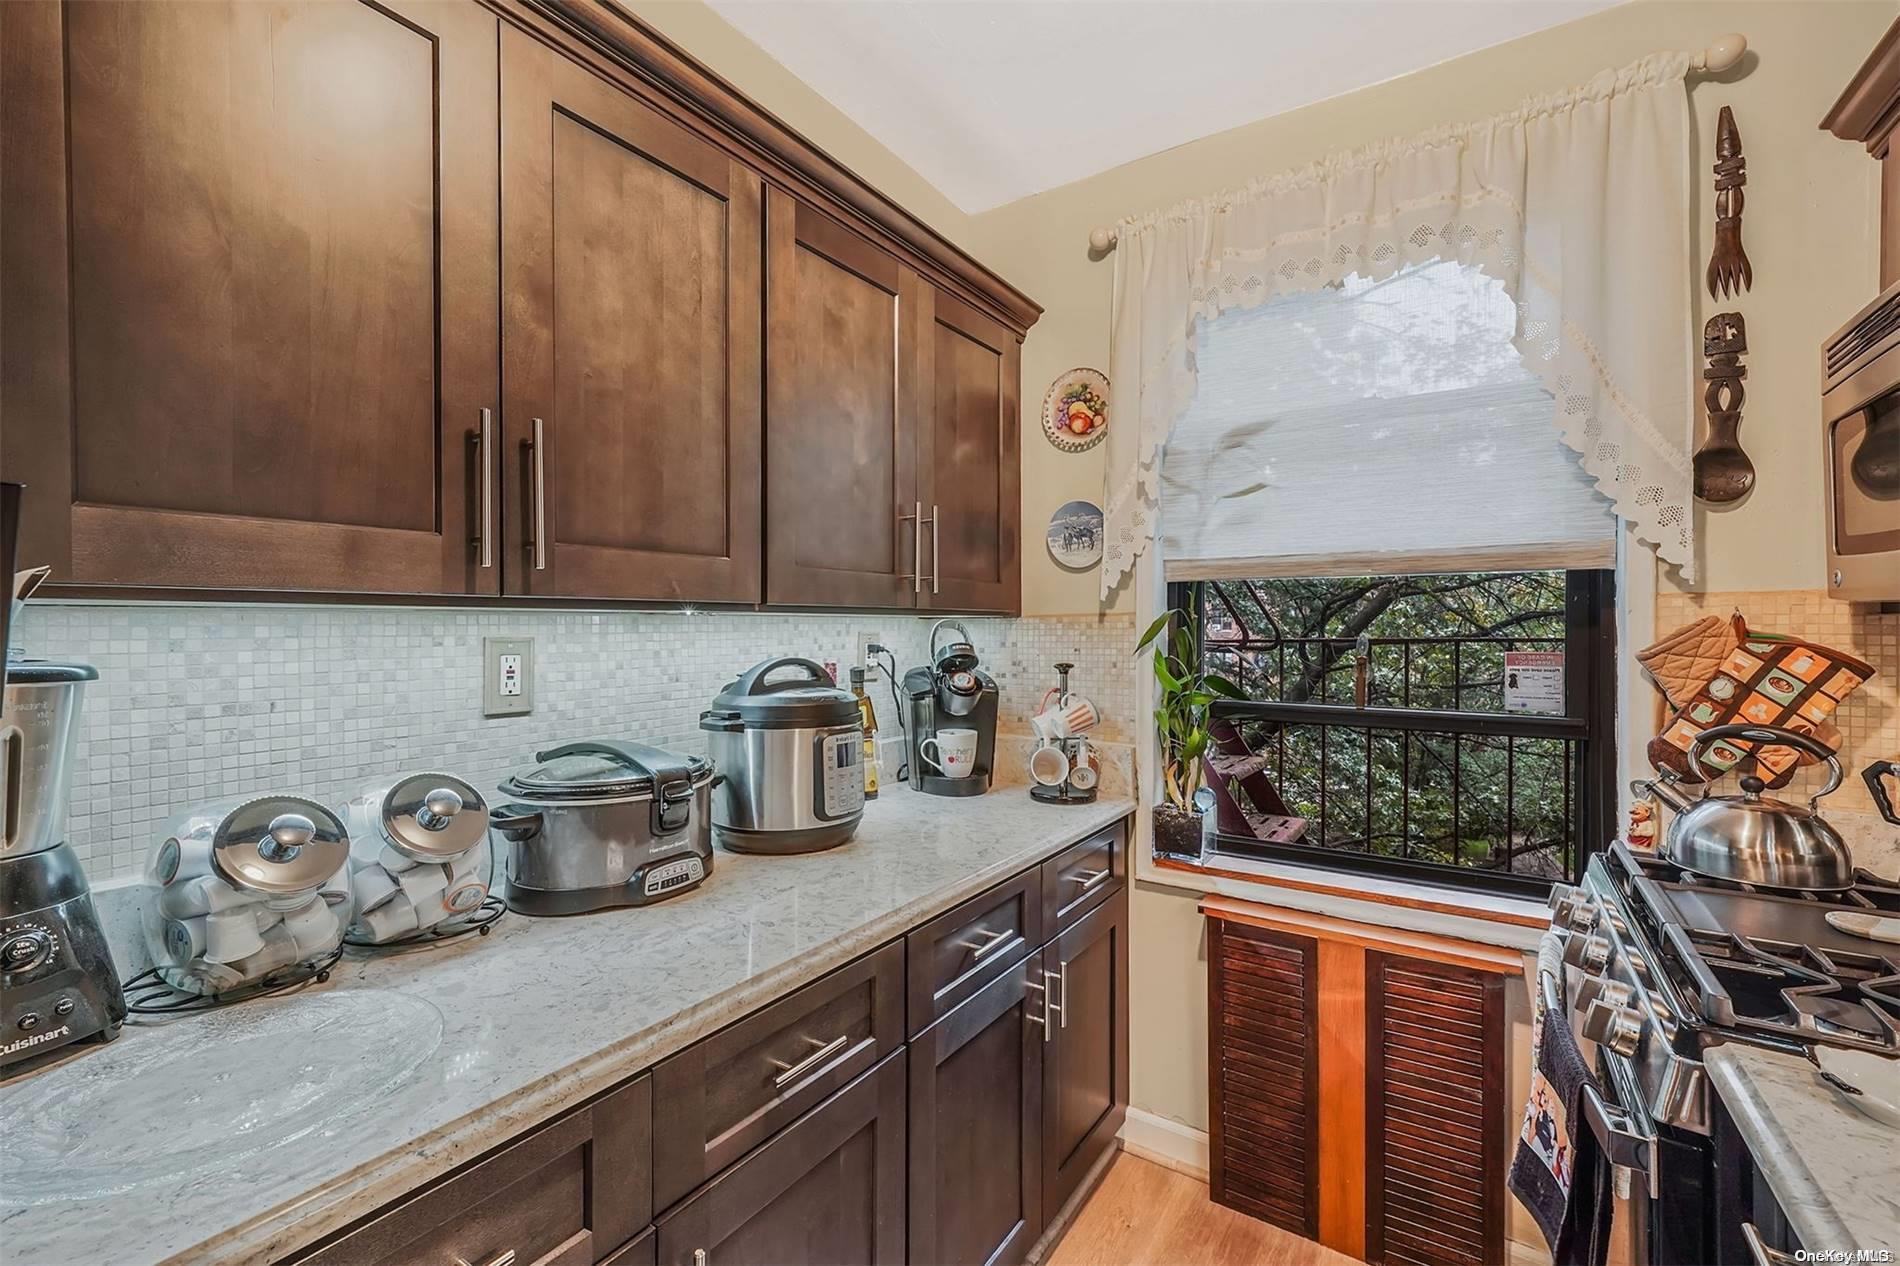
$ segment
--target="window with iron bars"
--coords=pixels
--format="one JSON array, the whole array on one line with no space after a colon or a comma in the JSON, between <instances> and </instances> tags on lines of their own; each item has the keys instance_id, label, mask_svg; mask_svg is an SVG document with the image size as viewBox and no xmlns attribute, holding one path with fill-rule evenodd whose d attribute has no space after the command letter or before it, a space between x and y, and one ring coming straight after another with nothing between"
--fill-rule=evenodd
<instances>
[{"instance_id":1,"label":"window with iron bars","mask_svg":"<svg viewBox=\"0 0 1900 1266\"><path fill-rule=\"evenodd\" d=\"M1206 666L1237 684L1248 698L1214 705L1216 748L1205 770L1219 792L1219 852L1394 874L1435 883L1533 893L1578 877L1585 859L1615 831L1612 573L1603 570L1202 581L1171 586L1171 605L1198 621Z\"/></svg>"}]
</instances>

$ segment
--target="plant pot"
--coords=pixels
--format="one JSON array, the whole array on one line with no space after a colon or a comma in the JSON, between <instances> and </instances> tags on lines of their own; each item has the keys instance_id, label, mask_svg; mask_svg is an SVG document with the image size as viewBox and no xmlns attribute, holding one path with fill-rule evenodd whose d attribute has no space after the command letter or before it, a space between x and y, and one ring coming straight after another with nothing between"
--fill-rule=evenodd
<instances>
[{"instance_id":1,"label":"plant pot","mask_svg":"<svg viewBox=\"0 0 1900 1266\"><path fill-rule=\"evenodd\" d=\"M1169 855L1198 860L1202 854L1203 828L1202 815L1193 811L1183 810L1170 803L1163 803L1153 807L1152 816L1156 850Z\"/></svg>"}]
</instances>

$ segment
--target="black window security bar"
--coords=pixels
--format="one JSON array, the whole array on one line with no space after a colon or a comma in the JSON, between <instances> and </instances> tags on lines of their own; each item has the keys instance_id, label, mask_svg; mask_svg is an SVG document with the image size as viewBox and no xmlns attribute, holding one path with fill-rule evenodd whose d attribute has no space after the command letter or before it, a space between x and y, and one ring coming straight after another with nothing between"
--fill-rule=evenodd
<instances>
[{"instance_id":1,"label":"black window security bar","mask_svg":"<svg viewBox=\"0 0 1900 1266\"><path fill-rule=\"evenodd\" d=\"M1588 853L1608 842L1614 812L1611 614L1607 573L1580 572L1556 577L1564 607L1518 623L1508 616L1474 635L1354 637L1292 635L1274 625L1270 595L1257 586L1238 600L1223 590L1249 582L1209 582L1176 588L1177 606L1201 621L1207 665L1241 686L1250 700L1217 702L1214 717L1232 726L1253 754L1242 766L1266 774L1291 813L1307 820L1298 842L1275 843L1228 831L1219 835L1218 851L1422 879L1434 883L1532 893L1577 876ZM1561 712L1503 712L1505 650L1558 651L1565 655L1566 691Z\"/></svg>"}]
</instances>

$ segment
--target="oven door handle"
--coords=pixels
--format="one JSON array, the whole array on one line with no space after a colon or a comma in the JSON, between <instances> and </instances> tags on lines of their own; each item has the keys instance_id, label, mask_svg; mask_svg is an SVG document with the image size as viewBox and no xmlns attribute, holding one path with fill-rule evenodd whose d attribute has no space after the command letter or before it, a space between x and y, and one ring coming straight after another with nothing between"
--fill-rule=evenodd
<instances>
[{"instance_id":1,"label":"oven door handle","mask_svg":"<svg viewBox=\"0 0 1900 1266\"><path fill-rule=\"evenodd\" d=\"M1652 1199L1660 1195L1657 1135L1645 1108L1634 1070L1627 1059L1599 1046L1604 1079L1615 1099L1607 1098L1595 1083L1585 1082L1580 1095L1584 1117L1613 1165L1643 1175L1645 1186ZM1564 989L1550 972L1538 971L1538 982L1547 1016L1568 1024L1570 1012L1564 1002ZM1637 1105L1626 1109L1623 1104Z\"/></svg>"}]
</instances>

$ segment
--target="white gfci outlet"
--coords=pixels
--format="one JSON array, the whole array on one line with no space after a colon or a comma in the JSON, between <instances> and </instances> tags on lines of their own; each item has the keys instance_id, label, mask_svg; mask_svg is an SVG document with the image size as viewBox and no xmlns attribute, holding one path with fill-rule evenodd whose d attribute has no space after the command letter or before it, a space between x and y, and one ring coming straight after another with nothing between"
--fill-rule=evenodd
<instances>
[{"instance_id":1,"label":"white gfci outlet","mask_svg":"<svg viewBox=\"0 0 1900 1266\"><path fill-rule=\"evenodd\" d=\"M527 714L533 710L533 638L483 638L483 715L492 717Z\"/></svg>"},{"instance_id":2,"label":"white gfci outlet","mask_svg":"<svg viewBox=\"0 0 1900 1266\"><path fill-rule=\"evenodd\" d=\"M881 672L879 665L870 657L869 646L874 643L882 645L883 641L881 634L874 632L861 632L857 635L855 664L865 669L867 682L877 680Z\"/></svg>"}]
</instances>

